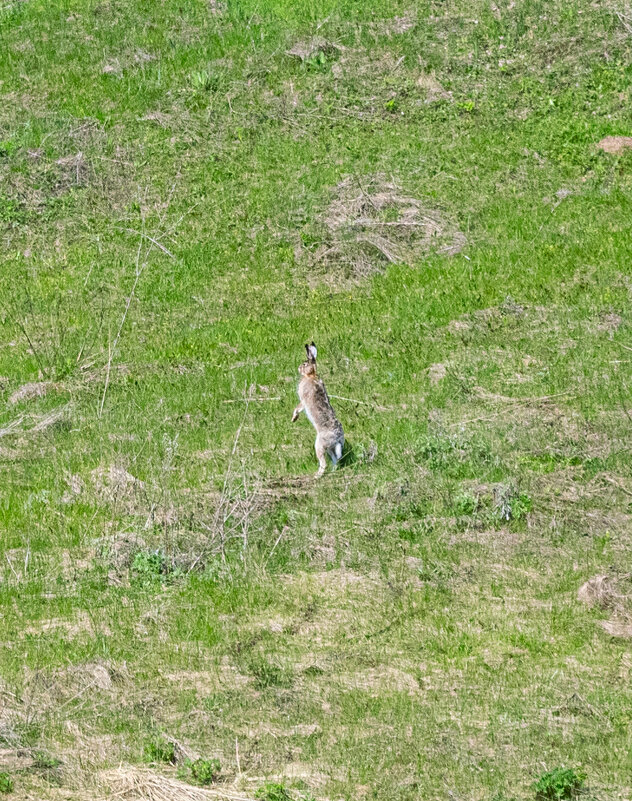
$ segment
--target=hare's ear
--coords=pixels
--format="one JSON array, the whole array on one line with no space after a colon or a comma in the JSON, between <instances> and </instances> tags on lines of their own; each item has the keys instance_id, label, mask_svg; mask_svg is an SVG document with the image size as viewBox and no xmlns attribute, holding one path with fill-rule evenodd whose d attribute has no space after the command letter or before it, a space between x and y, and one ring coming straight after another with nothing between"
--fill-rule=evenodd
<instances>
[{"instance_id":1,"label":"hare's ear","mask_svg":"<svg viewBox=\"0 0 632 801\"><path fill-rule=\"evenodd\" d=\"M317 355L317 348L312 340L312 343L306 346L307 357L310 362L315 362Z\"/></svg>"}]
</instances>

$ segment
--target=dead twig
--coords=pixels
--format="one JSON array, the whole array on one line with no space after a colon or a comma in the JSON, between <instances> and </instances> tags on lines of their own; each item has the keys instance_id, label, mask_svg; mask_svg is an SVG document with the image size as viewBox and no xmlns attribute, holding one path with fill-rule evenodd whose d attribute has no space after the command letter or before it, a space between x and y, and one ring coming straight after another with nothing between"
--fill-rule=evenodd
<instances>
[{"instance_id":1,"label":"dead twig","mask_svg":"<svg viewBox=\"0 0 632 801\"><path fill-rule=\"evenodd\" d=\"M266 398L245 398L225 400L222 402L225 404L246 403L253 402L262 402L281 401L282 399L279 395L274 397Z\"/></svg>"},{"instance_id":2,"label":"dead twig","mask_svg":"<svg viewBox=\"0 0 632 801\"><path fill-rule=\"evenodd\" d=\"M284 534L290 530L288 526L284 526L282 530L278 536L263 566L266 567L274 552L277 546L284 535Z\"/></svg>"},{"instance_id":3,"label":"dead twig","mask_svg":"<svg viewBox=\"0 0 632 801\"><path fill-rule=\"evenodd\" d=\"M236 753L237 775L238 779L241 775L241 767L240 763L239 752L238 740L236 737L235 741Z\"/></svg>"},{"instance_id":4,"label":"dead twig","mask_svg":"<svg viewBox=\"0 0 632 801\"><path fill-rule=\"evenodd\" d=\"M135 272L135 279L130 293L127 299L122 318L113 345L109 351L105 384L98 415L99 420L101 418L108 388L112 359L115 353L129 310L132 300L135 294L136 288L146 265L140 263L140 259L142 251L142 238L137 249Z\"/></svg>"},{"instance_id":5,"label":"dead twig","mask_svg":"<svg viewBox=\"0 0 632 801\"><path fill-rule=\"evenodd\" d=\"M333 395L329 395L329 397L338 400L369 406L378 411L384 412L388 411L392 411L392 407L388 407L380 405L376 403L372 403L363 401L342 396Z\"/></svg>"},{"instance_id":6,"label":"dead twig","mask_svg":"<svg viewBox=\"0 0 632 801\"><path fill-rule=\"evenodd\" d=\"M0 428L0 437L10 435L15 433L19 428L25 417L22 416L12 421L6 426L4 428Z\"/></svg>"},{"instance_id":7,"label":"dead twig","mask_svg":"<svg viewBox=\"0 0 632 801\"><path fill-rule=\"evenodd\" d=\"M497 395L488 392L480 387L476 387L476 393L482 400L490 400L519 405L538 403L544 403L558 397L569 395L570 390L566 390L558 393L536 397L514 398L506 396Z\"/></svg>"},{"instance_id":8,"label":"dead twig","mask_svg":"<svg viewBox=\"0 0 632 801\"><path fill-rule=\"evenodd\" d=\"M163 252L171 258L175 259L176 258L173 253L166 248L159 240L162 236L157 239L141 231L135 230L136 229L118 227L118 230L124 231L138 236L148 241L157 247ZM163 234L164 237L167 234Z\"/></svg>"},{"instance_id":9,"label":"dead twig","mask_svg":"<svg viewBox=\"0 0 632 801\"><path fill-rule=\"evenodd\" d=\"M632 16L624 14L624 13L616 11L615 14L626 31L627 33L632 34Z\"/></svg>"}]
</instances>

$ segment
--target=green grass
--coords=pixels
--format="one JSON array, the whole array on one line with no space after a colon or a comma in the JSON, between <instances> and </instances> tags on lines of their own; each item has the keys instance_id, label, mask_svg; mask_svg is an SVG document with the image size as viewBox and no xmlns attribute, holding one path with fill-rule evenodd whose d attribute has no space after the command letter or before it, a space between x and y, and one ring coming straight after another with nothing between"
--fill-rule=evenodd
<instances>
[{"instance_id":1,"label":"green grass","mask_svg":"<svg viewBox=\"0 0 632 801\"><path fill-rule=\"evenodd\" d=\"M313 799L533 799L536 779L572 763L596 799L630 795L630 641L599 624L629 625L632 489L632 272L630 265L632 150L610 155L595 146L604 137L632 132L632 38L614 1L597 8L586 0L464 2L228 0L224 2L29 0L0 7L0 504L2 648L0 652L0 765L17 797L102 798L121 791L118 765L187 777L186 765L211 766L192 781ZM314 435L306 420L290 424L304 341L318 344L320 369L352 449L344 467L315 483ZM606 574L616 583L619 601L589 606L576 593L590 577Z\"/></svg>"}]
</instances>

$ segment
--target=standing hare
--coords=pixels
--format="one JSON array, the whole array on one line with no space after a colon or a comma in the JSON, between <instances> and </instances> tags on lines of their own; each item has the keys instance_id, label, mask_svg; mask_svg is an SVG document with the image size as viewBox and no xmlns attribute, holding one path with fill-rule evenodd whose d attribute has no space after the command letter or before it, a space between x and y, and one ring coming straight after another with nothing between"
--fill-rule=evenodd
<instances>
[{"instance_id":1,"label":"standing hare","mask_svg":"<svg viewBox=\"0 0 632 801\"><path fill-rule=\"evenodd\" d=\"M301 377L298 384L299 405L294 410L292 422L296 421L301 411L304 411L317 433L315 444L316 455L319 461L318 478L324 474L326 467L325 453L329 453L334 469L342 456L344 441L344 435L341 423L339 422L331 405L323 382L318 376L316 370L316 362L317 350L315 345L312 341L311 345L306 345L307 360L299 366L298 371Z\"/></svg>"}]
</instances>

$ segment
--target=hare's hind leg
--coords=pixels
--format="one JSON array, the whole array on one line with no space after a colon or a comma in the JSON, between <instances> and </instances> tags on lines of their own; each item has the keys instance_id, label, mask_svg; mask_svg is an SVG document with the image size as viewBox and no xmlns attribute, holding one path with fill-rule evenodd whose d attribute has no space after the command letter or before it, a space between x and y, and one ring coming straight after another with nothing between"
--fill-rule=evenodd
<instances>
[{"instance_id":1,"label":"hare's hind leg","mask_svg":"<svg viewBox=\"0 0 632 801\"><path fill-rule=\"evenodd\" d=\"M334 446L328 449L328 453L331 459L334 471L337 467L338 461L342 458L343 450L343 441L338 441Z\"/></svg>"},{"instance_id":2,"label":"hare's hind leg","mask_svg":"<svg viewBox=\"0 0 632 801\"><path fill-rule=\"evenodd\" d=\"M315 444L316 455L318 459L319 463L319 468L317 472L317 478L323 475L326 469L326 460L325 455L326 449L319 434L316 439Z\"/></svg>"}]
</instances>

